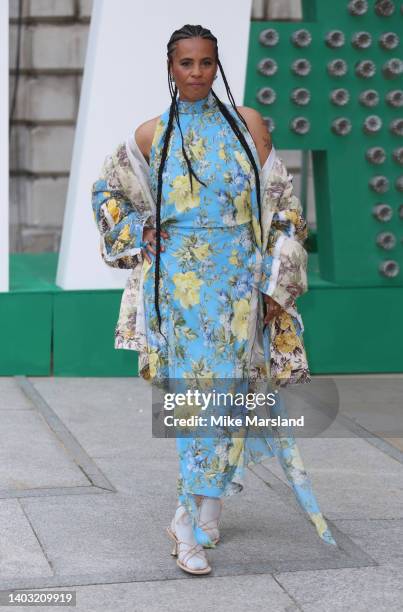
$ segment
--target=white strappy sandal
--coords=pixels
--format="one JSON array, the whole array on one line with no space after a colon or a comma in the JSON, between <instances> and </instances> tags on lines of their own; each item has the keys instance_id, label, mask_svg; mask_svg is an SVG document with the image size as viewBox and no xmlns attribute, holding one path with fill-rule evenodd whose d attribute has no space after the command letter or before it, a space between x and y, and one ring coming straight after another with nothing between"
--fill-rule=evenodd
<instances>
[{"instance_id":1,"label":"white strappy sandal","mask_svg":"<svg viewBox=\"0 0 403 612\"><path fill-rule=\"evenodd\" d=\"M215 545L220 541L219 523L224 501L220 498L204 496L202 501L199 506L199 513L198 524L208 535Z\"/></svg>"},{"instance_id":2,"label":"white strappy sandal","mask_svg":"<svg viewBox=\"0 0 403 612\"><path fill-rule=\"evenodd\" d=\"M194 537L190 519L185 507L181 505L177 507L175 515L170 526L166 530L170 538L174 540L174 546L171 555L177 558L177 565L186 572L197 575L210 573L212 569L208 561L202 545L196 542Z\"/></svg>"}]
</instances>

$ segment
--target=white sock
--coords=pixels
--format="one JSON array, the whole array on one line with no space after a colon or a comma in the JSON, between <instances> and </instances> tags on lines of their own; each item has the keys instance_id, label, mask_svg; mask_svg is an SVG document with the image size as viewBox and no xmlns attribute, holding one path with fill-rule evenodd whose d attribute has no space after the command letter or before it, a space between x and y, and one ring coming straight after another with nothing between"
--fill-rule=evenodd
<instances>
[{"instance_id":1,"label":"white sock","mask_svg":"<svg viewBox=\"0 0 403 612\"><path fill-rule=\"evenodd\" d=\"M207 567L208 563L202 546L196 542L193 531L190 516L183 506L178 504L171 527L174 532L181 543L178 546L178 557L181 562L185 556L185 564L192 569L203 569ZM191 551L197 551L197 554L190 556L186 554L192 546L196 546Z\"/></svg>"}]
</instances>

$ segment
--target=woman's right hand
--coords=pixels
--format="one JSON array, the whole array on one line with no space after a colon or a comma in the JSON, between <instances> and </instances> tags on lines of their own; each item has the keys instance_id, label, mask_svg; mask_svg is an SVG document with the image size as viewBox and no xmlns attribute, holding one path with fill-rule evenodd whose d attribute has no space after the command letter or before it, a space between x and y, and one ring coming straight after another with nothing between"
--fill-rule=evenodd
<instances>
[{"instance_id":1,"label":"woman's right hand","mask_svg":"<svg viewBox=\"0 0 403 612\"><path fill-rule=\"evenodd\" d=\"M147 241L150 243L145 247L141 249L144 256L145 256L149 263L151 263L151 259L149 253L156 255L156 252L152 245L156 245L156 229L152 228L144 228L142 240L146 242ZM161 229L161 236L164 238L169 238L169 234L165 231ZM165 246L161 245L160 251L165 251Z\"/></svg>"}]
</instances>

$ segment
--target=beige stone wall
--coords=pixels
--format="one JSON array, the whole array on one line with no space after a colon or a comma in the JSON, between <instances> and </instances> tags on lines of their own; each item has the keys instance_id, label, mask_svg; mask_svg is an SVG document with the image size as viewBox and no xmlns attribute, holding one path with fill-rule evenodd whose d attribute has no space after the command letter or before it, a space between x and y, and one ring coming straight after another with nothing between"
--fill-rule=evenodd
<instances>
[{"instance_id":1,"label":"beige stone wall","mask_svg":"<svg viewBox=\"0 0 403 612\"><path fill-rule=\"evenodd\" d=\"M10 160L10 216L11 226L10 239L12 251L58 251L64 209L73 143L92 2L87 0L23 0L20 73L16 106L12 124ZM10 0L10 102L12 97L15 80L15 66L18 14L18 0Z\"/></svg>"}]
</instances>

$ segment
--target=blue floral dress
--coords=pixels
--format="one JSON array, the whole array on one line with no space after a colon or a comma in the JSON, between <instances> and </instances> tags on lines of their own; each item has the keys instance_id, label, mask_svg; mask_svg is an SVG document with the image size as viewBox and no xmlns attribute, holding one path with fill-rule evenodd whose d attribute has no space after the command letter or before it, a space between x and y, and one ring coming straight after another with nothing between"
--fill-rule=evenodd
<instances>
[{"instance_id":1,"label":"blue floral dress","mask_svg":"<svg viewBox=\"0 0 403 612\"><path fill-rule=\"evenodd\" d=\"M162 178L161 228L169 233L169 239L160 239L166 250L160 253L159 305L162 321L161 329L168 340L168 345L158 331L158 324L154 301L155 262L143 262L143 289L150 373L151 380L167 379L239 381L237 388L244 391L248 375L248 344L252 289L258 249L253 236L251 212L251 198L256 198L255 174L244 149L220 110L210 90L207 97L191 102L178 99L178 107L185 148L195 173L204 185L193 178L193 194L191 189L187 165L182 153L182 142L178 124L174 121ZM330 543L335 542L319 509L295 443L285 450L286 437L281 442L270 437L233 436L231 428L217 428L212 436L176 437L179 461L178 496L190 514L196 539L201 545L214 546L205 532L197 526L197 509L193 494L217 497L231 495L243 489L244 466L278 454L285 472L300 468L300 481L293 479L293 488L299 502L308 513L321 538ZM159 118L150 153L150 184L153 196L157 202L158 171L161 159L163 135L170 115L168 108ZM227 108L239 125L243 127L232 106L227 104ZM260 164L256 149L250 145L258 168ZM281 459L278 451L278 444L283 444ZM286 460L288 450L291 461Z\"/></svg>"}]
</instances>

